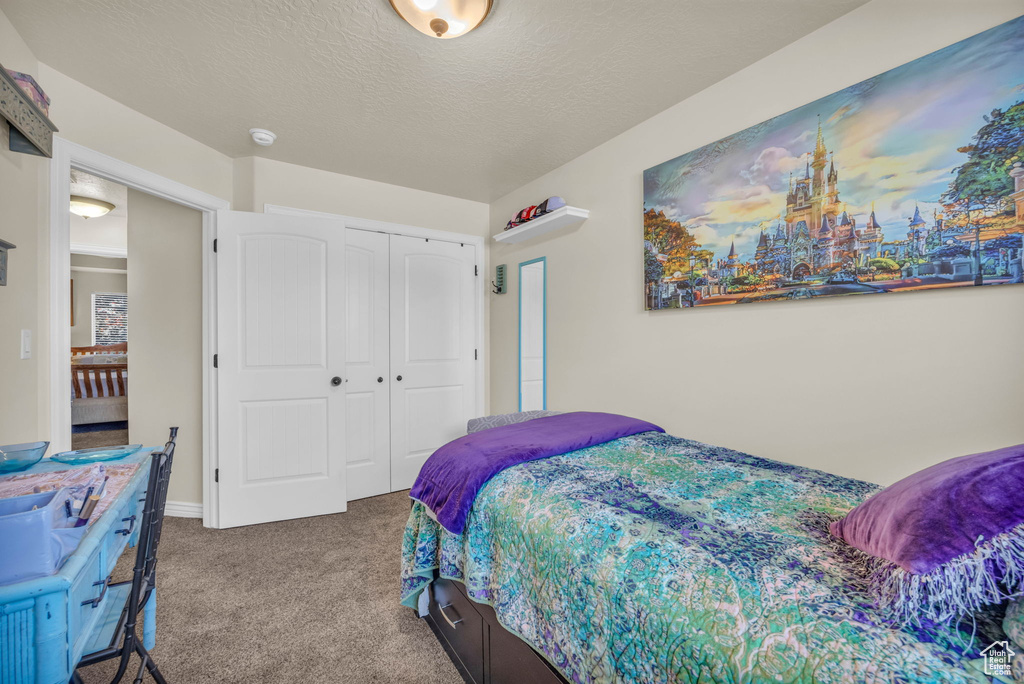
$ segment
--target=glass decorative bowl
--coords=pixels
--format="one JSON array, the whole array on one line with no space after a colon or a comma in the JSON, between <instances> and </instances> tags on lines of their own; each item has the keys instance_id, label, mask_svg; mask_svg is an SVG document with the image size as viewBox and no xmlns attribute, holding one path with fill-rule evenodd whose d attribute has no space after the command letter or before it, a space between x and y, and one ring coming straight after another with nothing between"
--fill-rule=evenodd
<instances>
[{"instance_id":1,"label":"glass decorative bowl","mask_svg":"<svg viewBox=\"0 0 1024 684\"><path fill-rule=\"evenodd\" d=\"M48 441L35 442L0 446L0 474L24 470L38 463L43 457L49 445Z\"/></svg>"},{"instance_id":2,"label":"glass decorative bowl","mask_svg":"<svg viewBox=\"0 0 1024 684\"><path fill-rule=\"evenodd\" d=\"M141 444L115 446L85 449L62 452L51 456L49 460L72 465L114 460L133 454L142 448Z\"/></svg>"}]
</instances>

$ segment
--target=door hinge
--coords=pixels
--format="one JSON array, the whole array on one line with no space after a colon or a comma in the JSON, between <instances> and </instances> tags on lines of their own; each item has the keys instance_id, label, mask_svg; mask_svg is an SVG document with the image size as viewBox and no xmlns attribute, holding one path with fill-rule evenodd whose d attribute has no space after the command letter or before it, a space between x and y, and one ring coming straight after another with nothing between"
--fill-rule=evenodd
<instances>
[{"instance_id":1,"label":"door hinge","mask_svg":"<svg viewBox=\"0 0 1024 684\"><path fill-rule=\"evenodd\" d=\"M478 349L475 349L474 352L474 360L478 360Z\"/></svg>"},{"instance_id":2,"label":"door hinge","mask_svg":"<svg viewBox=\"0 0 1024 684\"><path fill-rule=\"evenodd\" d=\"M213 241L213 251L216 253L218 250L218 241L219 240L215 239Z\"/></svg>"},{"instance_id":3,"label":"door hinge","mask_svg":"<svg viewBox=\"0 0 1024 684\"><path fill-rule=\"evenodd\" d=\"M218 368L219 359L219 355L218 354L214 354L213 359L213 366L214 368Z\"/></svg>"},{"instance_id":4,"label":"door hinge","mask_svg":"<svg viewBox=\"0 0 1024 684\"><path fill-rule=\"evenodd\" d=\"M219 468L218 468L216 469L215 470L215 483L219 483Z\"/></svg>"},{"instance_id":5,"label":"door hinge","mask_svg":"<svg viewBox=\"0 0 1024 684\"><path fill-rule=\"evenodd\" d=\"M479 276L479 274L478 265L475 265L474 268L474 274L475 276Z\"/></svg>"}]
</instances>

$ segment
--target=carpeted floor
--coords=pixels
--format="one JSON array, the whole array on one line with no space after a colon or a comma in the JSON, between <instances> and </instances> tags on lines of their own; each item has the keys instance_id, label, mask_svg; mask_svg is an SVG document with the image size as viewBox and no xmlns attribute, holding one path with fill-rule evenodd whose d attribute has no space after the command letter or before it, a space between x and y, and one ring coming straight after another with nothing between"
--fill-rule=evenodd
<instances>
[{"instance_id":1,"label":"carpeted floor","mask_svg":"<svg viewBox=\"0 0 1024 684\"><path fill-rule=\"evenodd\" d=\"M101 447L123 445L128 443L128 429L114 430L95 431L75 433L72 434L72 448L73 450Z\"/></svg>"},{"instance_id":2,"label":"carpeted floor","mask_svg":"<svg viewBox=\"0 0 1024 684\"><path fill-rule=\"evenodd\" d=\"M224 530L207 530L198 519L167 518L159 551L157 637L153 657L170 684L233 683L416 683L460 684L462 680L425 623L398 603L400 543L410 504L406 491L350 503L348 513ZM106 663L82 671L87 684L106 682L115 669ZM118 568L123 579L129 578L133 551L129 549ZM132 681L137 664L134 660L124 681Z\"/></svg>"}]
</instances>

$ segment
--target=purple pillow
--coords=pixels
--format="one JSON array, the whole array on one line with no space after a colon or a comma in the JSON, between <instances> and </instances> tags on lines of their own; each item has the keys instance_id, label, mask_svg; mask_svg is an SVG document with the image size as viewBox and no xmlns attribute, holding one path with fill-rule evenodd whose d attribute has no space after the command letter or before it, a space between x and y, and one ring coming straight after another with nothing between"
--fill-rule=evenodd
<instances>
[{"instance_id":1,"label":"purple pillow","mask_svg":"<svg viewBox=\"0 0 1024 684\"><path fill-rule=\"evenodd\" d=\"M940 622L955 621L985 605L1024 593L1024 444L989 452L951 459L920 471L884 489L829 526L832 534L869 556L873 584L881 604L890 607L900 622L920 622L921 617Z\"/></svg>"}]
</instances>

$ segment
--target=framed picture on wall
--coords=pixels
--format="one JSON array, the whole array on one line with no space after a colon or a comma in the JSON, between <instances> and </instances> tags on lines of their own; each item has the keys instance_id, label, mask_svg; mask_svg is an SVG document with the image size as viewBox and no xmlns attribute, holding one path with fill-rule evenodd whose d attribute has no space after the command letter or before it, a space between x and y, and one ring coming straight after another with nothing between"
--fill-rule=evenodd
<instances>
[{"instance_id":1,"label":"framed picture on wall","mask_svg":"<svg viewBox=\"0 0 1024 684\"><path fill-rule=\"evenodd\" d=\"M894 293L936 289L1021 283L1024 223L1024 20L1023 16L644 171L645 305L647 309L685 308L857 295L886 298Z\"/></svg>"}]
</instances>

